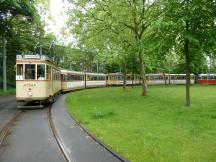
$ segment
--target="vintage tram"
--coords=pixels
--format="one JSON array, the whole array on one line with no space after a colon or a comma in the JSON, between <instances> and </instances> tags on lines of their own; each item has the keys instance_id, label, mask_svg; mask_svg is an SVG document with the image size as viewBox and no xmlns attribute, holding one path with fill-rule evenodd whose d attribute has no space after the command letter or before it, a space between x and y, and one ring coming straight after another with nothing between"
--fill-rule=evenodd
<instances>
[{"instance_id":1,"label":"vintage tram","mask_svg":"<svg viewBox=\"0 0 216 162\"><path fill-rule=\"evenodd\" d=\"M205 84L216 84L216 74L200 74L198 79L198 83L202 85Z\"/></svg>"},{"instance_id":2,"label":"vintage tram","mask_svg":"<svg viewBox=\"0 0 216 162\"><path fill-rule=\"evenodd\" d=\"M39 101L40 104L46 101L53 102L58 94L60 93L61 89L61 80L60 69L54 64L52 59L47 56L43 55L17 55L16 62L16 99L18 102L27 101Z\"/></svg>"},{"instance_id":3,"label":"vintage tram","mask_svg":"<svg viewBox=\"0 0 216 162\"><path fill-rule=\"evenodd\" d=\"M85 74L83 72L79 72L70 70L62 69L61 72L62 89L63 92L64 90L64 92L78 89L82 89L85 88L86 84L85 83Z\"/></svg>"}]
</instances>

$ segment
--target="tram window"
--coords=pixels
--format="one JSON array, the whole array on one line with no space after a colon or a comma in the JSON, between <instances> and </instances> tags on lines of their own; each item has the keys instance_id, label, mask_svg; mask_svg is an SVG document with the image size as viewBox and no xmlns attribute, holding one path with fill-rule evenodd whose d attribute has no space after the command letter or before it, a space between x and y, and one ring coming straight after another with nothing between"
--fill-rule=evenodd
<instances>
[{"instance_id":1,"label":"tram window","mask_svg":"<svg viewBox=\"0 0 216 162\"><path fill-rule=\"evenodd\" d=\"M123 80L122 76L118 76L117 80Z\"/></svg>"},{"instance_id":2,"label":"tram window","mask_svg":"<svg viewBox=\"0 0 216 162\"><path fill-rule=\"evenodd\" d=\"M33 64L25 64L25 79L32 80L30 79L35 79L35 65Z\"/></svg>"},{"instance_id":3,"label":"tram window","mask_svg":"<svg viewBox=\"0 0 216 162\"><path fill-rule=\"evenodd\" d=\"M49 80L50 80L51 71L51 67L47 65L46 70L46 79Z\"/></svg>"},{"instance_id":4,"label":"tram window","mask_svg":"<svg viewBox=\"0 0 216 162\"><path fill-rule=\"evenodd\" d=\"M23 64L17 64L17 71L16 80L23 80Z\"/></svg>"},{"instance_id":5,"label":"tram window","mask_svg":"<svg viewBox=\"0 0 216 162\"><path fill-rule=\"evenodd\" d=\"M164 77L162 76L158 76L158 80L164 80Z\"/></svg>"},{"instance_id":6,"label":"tram window","mask_svg":"<svg viewBox=\"0 0 216 162\"><path fill-rule=\"evenodd\" d=\"M78 80L78 79L77 75L73 75L73 80Z\"/></svg>"},{"instance_id":7,"label":"tram window","mask_svg":"<svg viewBox=\"0 0 216 162\"><path fill-rule=\"evenodd\" d=\"M78 76L78 80L81 80L81 76L79 74Z\"/></svg>"},{"instance_id":8,"label":"tram window","mask_svg":"<svg viewBox=\"0 0 216 162\"><path fill-rule=\"evenodd\" d=\"M176 76L171 76L171 80L177 80Z\"/></svg>"},{"instance_id":9,"label":"tram window","mask_svg":"<svg viewBox=\"0 0 216 162\"><path fill-rule=\"evenodd\" d=\"M43 64L38 64L37 67L37 79L40 80L45 80L45 65Z\"/></svg>"},{"instance_id":10,"label":"tram window","mask_svg":"<svg viewBox=\"0 0 216 162\"><path fill-rule=\"evenodd\" d=\"M64 82L65 79L63 74L61 74L61 80L63 80Z\"/></svg>"},{"instance_id":11,"label":"tram window","mask_svg":"<svg viewBox=\"0 0 216 162\"><path fill-rule=\"evenodd\" d=\"M68 81L69 80L69 76L65 75L64 78L65 81Z\"/></svg>"},{"instance_id":12,"label":"tram window","mask_svg":"<svg viewBox=\"0 0 216 162\"><path fill-rule=\"evenodd\" d=\"M205 80L207 79L207 76L205 76L201 77Z\"/></svg>"},{"instance_id":13,"label":"tram window","mask_svg":"<svg viewBox=\"0 0 216 162\"><path fill-rule=\"evenodd\" d=\"M76 80L76 76L75 75L71 75L71 79L72 81Z\"/></svg>"}]
</instances>

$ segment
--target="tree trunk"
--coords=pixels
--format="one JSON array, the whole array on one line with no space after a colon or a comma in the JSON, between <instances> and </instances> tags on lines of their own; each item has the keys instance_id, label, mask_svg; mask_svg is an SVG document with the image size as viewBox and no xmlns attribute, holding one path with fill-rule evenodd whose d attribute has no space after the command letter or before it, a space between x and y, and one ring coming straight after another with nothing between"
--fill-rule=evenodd
<instances>
[{"instance_id":1,"label":"tree trunk","mask_svg":"<svg viewBox=\"0 0 216 162\"><path fill-rule=\"evenodd\" d=\"M1 37L4 39L2 39L3 45L3 91L6 92L7 90L7 74L6 59L6 40L5 36Z\"/></svg>"},{"instance_id":2,"label":"tree trunk","mask_svg":"<svg viewBox=\"0 0 216 162\"><path fill-rule=\"evenodd\" d=\"M189 41L186 37L184 47L185 56L186 70L186 107L189 107L190 105L190 63L189 48ZM187 20L186 23L186 31L188 31L189 25Z\"/></svg>"},{"instance_id":3,"label":"tree trunk","mask_svg":"<svg viewBox=\"0 0 216 162\"><path fill-rule=\"evenodd\" d=\"M164 81L165 85L167 85L166 75L164 71L163 73Z\"/></svg>"},{"instance_id":4,"label":"tree trunk","mask_svg":"<svg viewBox=\"0 0 216 162\"><path fill-rule=\"evenodd\" d=\"M145 67L141 51L139 52L140 66L140 74L142 87L142 91L141 96L147 96L147 89L146 78L145 71Z\"/></svg>"}]
</instances>

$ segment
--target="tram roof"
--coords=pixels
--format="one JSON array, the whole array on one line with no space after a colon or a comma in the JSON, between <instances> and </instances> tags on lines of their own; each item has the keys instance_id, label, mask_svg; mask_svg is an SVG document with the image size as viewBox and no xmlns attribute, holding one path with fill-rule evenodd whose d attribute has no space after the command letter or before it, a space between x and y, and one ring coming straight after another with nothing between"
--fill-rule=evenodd
<instances>
[{"instance_id":1,"label":"tram roof","mask_svg":"<svg viewBox=\"0 0 216 162\"><path fill-rule=\"evenodd\" d=\"M83 72L73 71L74 70L61 69L61 73L68 74L83 74L84 76L84 73Z\"/></svg>"},{"instance_id":2,"label":"tram roof","mask_svg":"<svg viewBox=\"0 0 216 162\"><path fill-rule=\"evenodd\" d=\"M102 76L106 76L106 74L100 73L84 73L87 75L93 75Z\"/></svg>"},{"instance_id":3,"label":"tram roof","mask_svg":"<svg viewBox=\"0 0 216 162\"><path fill-rule=\"evenodd\" d=\"M202 74L204 73L198 75L201 76L216 76L216 74L212 73Z\"/></svg>"},{"instance_id":4,"label":"tram roof","mask_svg":"<svg viewBox=\"0 0 216 162\"><path fill-rule=\"evenodd\" d=\"M168 75L175 76L186 76L186 74L170 74ZM190 74L192 76L195 74Z\"/></svg>"},{"instance_id":5,"label":"tram roof","mask_svg":"<svg viewBox=\"0 0 216 162\"><path fill-rule=\"evenodd\" d=\"M29 61L27 60L36 61L48 61L53 62L53 59L50 57L46 55L42 55L36 54L34 55L17 55L16 58L17 61Z\"/></svg>"}]
</instances>

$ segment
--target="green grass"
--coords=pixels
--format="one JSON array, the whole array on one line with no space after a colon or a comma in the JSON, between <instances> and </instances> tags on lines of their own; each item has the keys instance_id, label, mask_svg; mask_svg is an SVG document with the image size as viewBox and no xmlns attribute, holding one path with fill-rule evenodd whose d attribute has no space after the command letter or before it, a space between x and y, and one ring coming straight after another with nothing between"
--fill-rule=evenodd
<instances>
[{"instance_id":1,"label":"green grass","mask_svg":"<svg viewBox=\"0 0 216 162\"><path fill-rule=\"evenodd\" d=\"M10 88L6 91L8 92L3 92L2 88L1 90L0 88L0 96L14 95L16 93L16 89L14 88Z\"/></svg>"},{"instance_id":2,"label":"green grass","mask_svg":"<svg viewBox=\"0 0 216 162\"><path fill-rule=\"evenodd\" d=\"M71 93L66 100L69 111L86 127L99 138L133 162L216 162L216 86L191 86L191 105L190 109L186 109L185 104L185 86L152 86L148 88L149 92L149 97L140 97L141 88L137 87L133 88L129 87L124 91L121 87L117 88L108 88L92 89L81 91Z\"/></svg>"}]
</instances>

